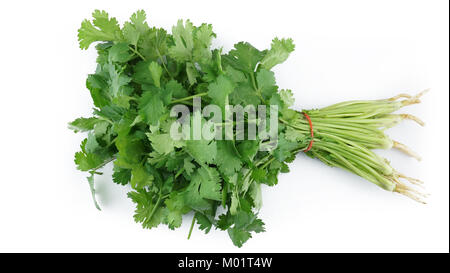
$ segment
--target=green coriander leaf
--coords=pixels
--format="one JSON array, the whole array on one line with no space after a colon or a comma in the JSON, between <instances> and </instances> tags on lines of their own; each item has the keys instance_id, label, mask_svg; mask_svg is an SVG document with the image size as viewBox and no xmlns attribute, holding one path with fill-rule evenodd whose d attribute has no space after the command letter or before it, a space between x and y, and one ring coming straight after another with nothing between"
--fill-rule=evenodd
<instances>
[{"instance_id":1,"label":"green coriander leaf","mask_svg":"<svg viewBox=\"0 0 450 273\"><path fill-rule=\"evenodd\" d=\"M253 202L254 205L257 210L261 209L262 205L262 201L261 184L259 183L252 183L250 187L250 197L252 198Z\"/></svg>"},{"instance_id":2,"label":"green coriander leaf","mask_svg":"<svg viewBox=\"0 0 450 273\"><path fill-rule=\"evenodd\" d=\"M137 30L135 26L131 23L129 22L125 22L123 27L122 30L122 31L124 38L127 42L128 43L134 46L137 46L140 36L140 34Z\"/></svg>"},{"instance_id":3,"label":"green coriander leaf","mask_svg":"<svg viewBox=\"0 0 450 273\"><path fill-rule=\"evenodd\" d=\"M186 157L184 160L184 169L188 175L191 175L193 173L195 166L191 161L193 159Z\"/></svg>"},{"instance_id":4,"label":"green coriander leaf","mask_svg":"<svg viewBox=\"0 0 450 273\"><path fill-rule=\"evenodd\" d=\"M265 69L261 69L257 74L256 78L258 86L258 88L264 98L264 99L269 100L272 96L272 95L276 93L278 88L276 85L274 73L271 71Z\"/></svg>"},{"instance_id":5,"label":"green coriander leaf","mask_svg":"<svg viewBox=\"0 0 450 273\"><path fill-rule=\"evenodd\" d=\"M250 74L254 72L256 67L257 63L261 61L265 54L265 53L260 51L254 47L250 44L245 42L241 42L234 45L234 49L229 52L228 55L223 56L225 63L231 66L236 69Z\"/></svg>"},{"instance_id":6,"label":"green coriander leaf","mask_svg":"<svg viewBox=\"0 0 450 273\"><path fill-rule=\"evenodd\" d=\"M195 67L193 63L188 62L187 64L186 62L186 72L190 85L197 83L197 77L201 76Z\"/></svg>"},{"instance_id":7,"label":"green coriander leaf","mask_svg":"<svg viewBox=\"0 0 450 273\"><path fill-rule=\"evenodd\" d=\"M207 24L203 24L199 27L194 27L192 23L188 20L183 24L183 20L179 20L176 26L172 27L172 34L174 39L175 45L169 48L169 56L179 62L188 62L190 61L202 64L210 61L212 56L210 48L211 42L215 35L212 30L212 26ZM195 67L191 67L187 72L192 74ZM191 85L194 82L190 79Z\"/></svg>"},{"instance_id":8,"label":"green coriander leaf","mask_svg":"<svg viewBox=\"0 0 450 273\"><path fill-rule=\"evenodd\" d=\"M167 158L165 165L168 171L175 172L177 172L184 167L184 158L180 156L176 155L176 153L171 153L166 156Z\"/></svg>"},{"instance_id":9,"label":"green coriander leaf","mask_svg":"<svg viewBox=\"0 0 450 273\"><path fill-rule=\"evenodd\" d=\"M240 154L243 161L250 165L253 165L253 159L257 153L259 148L259 144L258 141L254 140L247 140L240 142L237 147L239 154Z\"/></svg>"},{"instance_id":10,"label":"green coriander leaf","mask_svg":"<svg viewBox=\"0 0 450 273\"><path fill-rule=\"evenodd\" d=\"M193 61L202 64L207 63L212 59L212 54L210 48L212 40L216 36L212 30L212 25L208 24L203 24L195 29L194 46L192 55Z\"/></svg>"},{"instance_id":11,"label":"green coriander leaf","mask_svg":"<svg viewBox=\"0 0 450 273\"><path fill-rule=\"evenodd\" d=\"M131 171L132 170L123 168L116 166L114 166L114 171L112 176L114 182L121 185L125 185L129 183L131 179Z\"/></svg>"},{"instance_id":12,"label":"green coriander leaf","mask_svg":"<svg viewBox=\"0 0 450 273\"><path fill-rule=\"evenodd\" d=\"M277 184L278 183L278 179L277 176L279 172L279 169L274 169L269 171L265 181L260 182L269 186L273 186Z\"/></svg>"},{"instance_id":13,"label":"green coriander leaf","mask_svg":"<svg viewBox=\"0 0 450 273\"><path fill-rule=\"evenodd\" d=\"M233 224L233 217L229 212L225 214L221 214L218 218L219 218L216 224L218 228L222 230L226 230L232 226Z\"/></svg>"},{"instance_id":14,"label":"green coriander leaf","mask_svg":"<svg viewBox=\"0 0 450 273\"><path fill-rule=\"evenodd\" d=\"M197 171L192 176L192 178L188 186L183 192L183 199L185 204L194 210L199 211L212 211L212 201L210 200L204 199L200 194L200 187L202 180Z\"/></svg>"},{"instance_id":15,"label":"green coriander leaf","mask_svg":"<svg viewBox=\"0 0 450 273\"><path fill-rule=\"evenodd\" d=\"M109 53L109 49L115 44L112 42L108 42L110 41L106 42L98 43L95 47L98 54L97 58L96 60L99 65L103 65L109 62L109 57L108 59Z\"/></svg>"},{"instance_id":16,"label":"green coriander leaf","mask_svg":"<svg viewBox=\"0 0 450 273\"><path fill-rule=\"evenodd\" d=\"M228 95L232 93L234 90L234 86L232 82L226 77L222 75L220 75L216 80L216 81L209 84L208 89L208 95L211 99L212 97L212 102L222 107L222 109L225 105L227 100Z\"/></svg>"},{"instance_id":17,"label":"green coriander leaf","mask_svg":"<svg viewBox=\"0 0 450 273\"><path fill-rule=\"evenodd\" d=\"M173 140L170 136L169 134L152 134L148 133L145 135L147 135L152 144L152 146L158 153L163 154L168 154L174 150L175 145Z\"/></svg>"},{"instance_id":18,"label":"green coriander leaf","mask_svg":"<svg viewBox=\"0 0 450 273\"><path fill-rule=\"evenodd\" d=\"M228 176L231 176L242 168L242 162L232 140L230 141L222 140L217 142L217 155L216 162L221 172Z\"/></svg>"},{"instance_id":19,"label":"green coriander leaf","mask_svg":"<svg viewBox=\"0 0 450 273\"><path fill-rule=\"evenodd\" d=\"M219 201L221 201L222 197L221 190L220 178L219 174L215 168L205 167L207 168L203 167L198 169L196 174L192 178L192 180L200 180L200 196L203 198Z\"/></svg>"},{"instance_id":20,"label":"green coriander leaf","mask_svg":"<svg viewBox=\"0 0 450 273\"><path fill-rule=\"evenodd\" d=\"M295 102L293 96L292 91L288 89L282 89L284 90L280 90L279 94L286 108L291 107L294 103Z\"/></svg>"},{"instance_id":21,"label":"green coriander leaf","mask_svg":"<svg viewBox=\"0 0 450 273\"><path fill-rule=\"evenodd\" d=\"M79 132L83 132L93 130L96 123L102 121L94 117L86 118L81 117L83 118L78 118L75 120L69 123L69 129L73 130L75 133Z\"/></svg>"},{"instance_id":22,"label":"green coriander leaf","mask_svg":"<svg viewBox=\"0 0 450 273\"><path fill-rule=\"evenodd\" d=\"M300 131L288 126L285 131L285 136L286 140L293 142L299 142L305 139L306 137L307 136L300 132Z\"/></svg>"},{"instance_id":23,"label":"green coriander leaf","mask_svg":"<svg viewBox=\"0 0 450 273\"><path fill-rule=\"evenodd\" d=\"M144 121L149 123L151 125L156 125L162 116L166 111L166 109L160 96L160 89L152 89L150 90L146 90L143 94L139 101L139 113Z\"/></svg>"},{"instance_id":24,"label":"green coriander leaf","mask_svg":"<svg viewBox=\"0 0 450 273\"><path fill-rule=\"evenodd\" d=\"M149 29L149 27L147 23L146 22L146 14L144 10L139 10L131 15L130 20L136 28L139 33L144 33L148 31Z\"/></svg>"},{"instance_id":25,"label":"green coriander leaf","mask_svg":"<svg viewBox=\"0 0 450 273\"><path fill-rule=\"evenodd\" d=\"M179 20L176 26L172 27L172 33L175 45L169 48L169 55L173 58L179 62L184 62L192 60L192 51L194 47L194 43L193 32L194 28L191 22L188 19L183 25L183 20Z\"/></svg>"},{"instance_id":26,"label":"green coriander leaf","mask_svg":"<svg viewBox=\"0 0 450 273\"><path fill-rule=\"evenodd\" d=\"M199 140L190 140L186 141L186 149L193 158L200 164L210 164L214 163L216 158L217 152L217 145L215 141Z\"/></svg>"},{"instance_id":27,"label":"green coriander leaf","mask_svg":"<svg viewBox=\"0 0 450 273\"><path fill-rule=\"evenodd\" d=\"M264 57L261 62L261 65L265 68L270 70L273 67L278 64L282 63L288 58L290 53L294 51L295 47L295 46L292 39L282 39L274 38L272 41L271 48Z\"/></svg>"},{"instance_id":28,"label":"green coriander leaf","mask_svg":"<svg viewBox=\"0 0 450 273\"><path fill-rule=\"evenodd\" d=\"M76 163L78 169L82 171L88 171L97 167L101 165L103 162L102 157L101 159L98 155L92 154L88 154L81 152L77 152L75 155L75 165Z\"/></svg>"},{"instance_id":29,"label":"green coriander leaf","mask_svg":"<svg viewBox=\"0 0 450 273\"><path fill-rule=\"evenodd\" d=\"M191 209L185 205L183 198L183 196L177 192L173 192L169 195L171 196L165 200L165 202L167 209L166 222L171 230L180 227L182 223L182 216L190 211Z\"/></svg>"},{"instance_id":30,"label":"green coriander leaf","mask_svg":"<svg viewBox=\"0 0 450 273\"><path fill-rule=\"evenodd\" d=\"M144 152L144 145L140 139L133 135L119 134L116 139L115 144L118 150L118 155L115 164L120 167L129 169L133 168L134 165L139 163L142 159Z\"/></svg>"},{"instance_id":31,"label":"green coriander leaf","mask_svg":"<svg viewBox=\"0 0 450 273\"><path fill-rule=\"evenodd\" d=\"M149 26L146 22L146 16L145 11L141 10L139 10L131 16L130 21L132 22L126 22L122 30L124 38L131 44L136 46L139 40L140 36L145 34L146 32L150 30Z\"/></svg>"},{"instance_id":32,"label":"green coriander leaf","mask_svg":"<svg viewBox=\"0 0 450 273\"><path fill-rule=\"evenodd\" d=\"M112 122L117 122L121 120L123 115L124 115L125 111L123 108L113 105L109 105L101 108L100 110L96 109L94 110L94 114Z\"/></svg>"},{"instance_id":33,"label":"green coriander leaf","mask_svg":"<svg viewBox=\"0 0 450 273\"><path fill-rule=\"evenodd\" d=\"M252 237L250 232L233 227L228 229L228 233L234 245L238 247L242 247L242 245Z\"/></svg>"},{"instance_id":34,"label":"green coriander leaf","mask_svg":"<svg viewBox=\"0 0 450 273\"><path fill-rule=\"evenodd\" d=\"M239 211L234 217L234 221L235 223L233 227L228 229L228 233L233 242L236 246L241 247L248 239L252 237L251 232L259 233L264 231L264 223L259 219L251 212Z\"/></svg>"},{"instance_id":35,"label":"green coriander leaf","mask_svg":"<svg viewBox=\"0 0 450 273\"><path fill-rule=\"evenodd\" d=\"M252 105L256 107L261 104L261 100L260 98L251 85L247 83L243 83L238 85L233 93L231 93L230 98L230 102L234 105L241 105L245 106L248 105Z\"/></svg>"},{"instance_id":36,"label":"green coriander leaf","mask_svg":"<svg viewBox=\"0 0 450 273\"><path fill-rule=\"evenodd\" d=\"M161 76L163 71L161 66L159 65L155 62L151 62L149 66L150 73L152 78L153 82L158 88L161 87L160 82Z\"/></svg>"},{"instance_id":37,"label":"green coriander leaf","mask_svg":"<svg viewBox=\"0 0 450 273\"><path fill-rule=\"evenodd\" d=\"M226 75L231 79L232 79L233 82L238 83L244 82L247 80L245 76L245 74L240 71L235 69L231 66L227 66L225 70L226 71Z\"/></svg>"},{"instance_id":38,"label":"green coriander leaf","mask_svg":"<svg viewBox=\"0 0 450 273\"><path fill-rule=\"evenodd\" d=\"M112 62L124 63L128 62L131 58L133 54L130 54L130 50L128 44L126 43L117 43L112 46L109 50L109 60Z\"/></svg>"},{"instance_id":39,"label":"green coriander leaf","mask_svg":"<svg viewBox=\"0 0 450 273\"><path fill-rule=\"evenodd\" d=\"M183 98L188 96L188 93L186 89L179 83L175 80L172 79L165 85L165 89L166 91L170 91L175 98Z\"/></svg>"},{"instance_id":40,"label":"green coriander leaf","mask_svg":"<svg viewBox=\"0 0 450 273\"><path fill-rule=\"evenodd\" d=\"M108 130L110 127L110 123L106 121L101 121L94 125L94 134L97 139L102 139L106 141L110 140L104 135L107 135L108 131Z\"/></svg>"},{"instance_id":41,"label":"green coriander leaf","mask_svg":"<svg viewBox=\"0 0 450 273\"><path fill-rule=\"evenodd\" d=\"M235 190L231 196L231 204L229 208L231 215L235 215L237 212L239 205L239 197L237 191Z\"/></svg>"},{"instance_id":42,"label":"green coriander leaf","mask_svg":"<svg viewBox=\"0 0 450 273\"><path fill-rule=\"evenodd\" d=\"M109 91L110 93L113 98L117 98L130 95L131 91L132 93L132 89L128 84L131 80L131 78L124 74L121 70L121 69L112 64L107 64L103 67L107 72L109 76L108 82L109 86ZM121 104L117 105L121 107L128 108L128 103L124 104L126 105Z\"/></svg>"},{"instance_id":43,"label":"green coriander leaf","mask_svg":"<svg viewBox=\"0 0 450 273\"><path fill-rule=\"evenodd\" d=\"M85 146L85 151L88 153L94 153L100 148L101 148L98 142L94 133L93 132L89 132L87 140Z\"/></svg>"},{"instance_id":44,"label":"green coriander leaf","mask_svg":"<svg viewBox=\"0 0 450 273\"><path fill-rule=\"evenodd\" d=\"M90 74L87 79L86 82L86 86L90 92L92 98L95 106L100 108L105 106L109 104L110 102L110 97L108 93L108 85L105 79L100 75L94 74Z\"/></svg>"},{"instance_id":45,"label":"green coriander leaf","mask_svg":"<svg viewBox=\"0 0 450 273\"><path fill-rule=\"evenodd\" d=\"M261 219L255 219L245 228L249 231L252 231L256 233L264 232L265 230L264 225L265 225Z\"/></svg>"},{"instance_id":46,"label":"green coriander leaf","mask_svg":"<svg viewBox=\"0 0 450 273\"><path fill-rule=\"evenodd\" d=\"M266 180L267 175L267 171L265 169L257 168L252 170L251 176L256 182L261 183Z\"/></svg>"},{"instance_id":47,"label":"green coriander leaf","mask_svg":"<svg viewBox=\"0 0 450 273\"><path fill-rule=\"evenodd\" d=\"M136 204L136 208L134 217L135 221L142 224L143 228L147 228L150 229L157 226L164 221L166 213L166 208L161 206L160 202L158 202L158 199L154 193L146 191L145 188L141 190L133 191L128 193L128 197Z\"/></svg>"},{"instance_id":48,"label":"green coriander leaf","mask_svg":"<svg viewBox=\"0 0 450 273\"><path fill-rule=\"evenodd\" d=\"M274 157L281 162L284 161L291 156L291 155L294 150L299 148L299 143L295 142L288 141L283 133L279 135L279 136L277 148L274 151Z\"/></svg>"},{"instance_id":49,"label":"green coriander leaf","mask_svg":"<svg viewBox=\"0 0 450 273\"><path fill-rule=\"evenodd\" d=\"M168 50L167 41L168 37L167 33L164 29L160 28L151 28L151 29L142 34L139 40L138 45L139 51L145 58L145 59L150 61L153 60L155 61L159 59L163 62L163 57L167 54Z\"/></svg>"},{"instance_id":50,"label":"green coriander leaf","mask_svg":"<svg viewBox=\"0 0 450 273\"><path fill-rule=\"evenodd\" d=\"M145 166L141 165L134 165L131 171L131 180L130 182L133 189L141 189L145 187L146 186L150 186L153 182L155 178L146 170Z\"/></svg>"},{"instance_id":51,"label":"green coriander leaf","mask_svg":"<svg viewBox=\"0 0 450 273\"><path fill-rule=\"evenodd\" d=\"M210 231L213 224L204 214L197 212L196 212L194 216L197 221L197 224L199 224L199 229L204 231L206 235Z\"/></svg>"},{"instance_id":52,"label":"green coriander leaf","mask_svg":"<svg viewBox=\"0 0 450 273\"><path fill-rule=\"evenodd\" d=\"M273 106L277 106L279 110L284 108L284 103L281 98L279 94L280 93L273 93L269 101L269 105Z\"/></svg>"},{"instance_id":53,"label":"green coriander leaf","mask_svg":"<svg viewBox=\"0 0 450 273\"><path fill-rule=\"evenodd\" d=\"M240 229L245 229L253 220L255 216L251 213L250 213L243 211L238 211L238 212L234 217L235 223L234 227Z\"/></svg>"},{"instance_id":54,"label":"green coriander leaf","mask_svg":"<svg viewBox=\"0 0 450 273\"><path fill-rule=\"evenodd\" d=\"M98 41L122 41L122 35L119 24L115 18L109 18L109 14L104 11L95 10L92 15L94 19L92 23L88 20L84 20L81 25L81 27L78 31L78 37L80 48L85 49L89 47L91 43Z\"/></svg>"},{"instance_id":55,"label":"green coriander leaf","mask_svg":"<svg viewBox=\"0 0 450 273\"><path fill-rule=\"evenodd\" d=\"M80 146L82 151L75 153L75 159L74 161L77 166L78 169L82 171L88 171L99 167L104 163L106 159L102 156L98 154L93 153L89 153L86 151L86 147L87 139L84 139Z\"/></svg>"},{"instance_id":56,"label":"green coriander leaf","mask_svg":"<svg viewBox=\"0 0 450 273\"><path fill-rule=\"evenodd\" d=\"M280 172L283 173L288 173L290 170L288 165L284 163L281 163L282 165L280 169ZM292 159L291 161L289 158L289 162L287 161L285 161L289 163L290 162L292 162Z\"/></svg>"},{"instance_id":57,"label":"green coriander leaf","mask_svg":"<svg viewBox=\"0 0 450 273\"><path fill-rule=\"evenodd\" d=\"M163 183L162 186L159 187L161 195L162 194L167 194L171 192L172 192L174 184L174 177L172 176L168 176Z\"/></svg>"},{"instance_id":58,"label":"green coriander leaf","mask_svg":"<svg viewBox=\"0 0 450 273\"><path fill-rule=\"evenodd\" d=\"M140 61L133 67L133 71L132 80L137 83L140 84L146 84L151 85L149 84L154 84L152 76L150 72L149 68L151 61Z\"/></svg>"}]
</instances>

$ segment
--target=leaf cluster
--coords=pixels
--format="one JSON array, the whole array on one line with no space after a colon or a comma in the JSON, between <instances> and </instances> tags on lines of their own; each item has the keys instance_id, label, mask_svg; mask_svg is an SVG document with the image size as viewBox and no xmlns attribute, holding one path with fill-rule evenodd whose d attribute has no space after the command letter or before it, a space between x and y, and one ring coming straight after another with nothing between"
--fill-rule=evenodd
<instances>
[{"instance_id":1,"label":"leaf cluster","mask_svg":"<svg viewBox=\"0 0 450 273\"><path fill-rule=\"evenodd\" d=\"M261 185L276 186L278 173L290 171L285 163L292 161L299 146L299 140L280 123L277 137L278 145L274 150L261 149L269 144L267 139L258 135L256 140L175 140L170 137L170 129L176 119L170 116L170 108L175 102L184 104L192 110L191 97L202 97L202 105L211 103L224 107L228 105L278 105L281 117L293 115L288 109L293 103L292 92L278 89L272 67L285 61L294 48L293 40L275 38L268 50L260 50L245 42L238 42L230 52L224 54L220 48L212 49L211 44L216 35L209 24L194 25L190 20L179 20L170 33L166 30L148 25L145 12L141 10L133 14L122 26L105 12L97 10L92 14L93 20L84 20L78 32L79 46L87 50L94 42L98 54L96 72L87 76L86 85L95 106L91 117L75 119L68 127L76 132L87 132L87 138L81 143L80 152L75 153L75 162L78 169L89 173L88 181L95 200L94 177L103 166L110 162L114 164L113 181L118 184L132 186L128 196L136 205L134 219L145 228L152 228L165 223L171 230L181 226L183 215L193 212L200 229L207 233L213 228L227 231L233 243L239 247L256 233L264 231L264 223L257 216L262 204ZM210 118L203 118L204 123Z\"/></svg>"}]
</instances>

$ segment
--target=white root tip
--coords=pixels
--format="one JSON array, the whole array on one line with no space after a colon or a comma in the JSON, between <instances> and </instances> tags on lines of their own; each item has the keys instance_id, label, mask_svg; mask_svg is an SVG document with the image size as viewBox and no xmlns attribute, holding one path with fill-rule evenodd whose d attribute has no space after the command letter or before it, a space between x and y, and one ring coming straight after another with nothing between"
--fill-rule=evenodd
<instances>
[{"instance_id":1,"label":"white root tip","mask_svg":"<svg viewBox=\"0 0 450 273\"><path fill-rule=\"evenodd\" d=\"M393 147L406 154L417 159L419 161L421 161L421 157L416 153L410 149L410 148L403 144L396 141L393 141Z\"/></svg>"},{"instance_id":2,"label":"white root tip","mask_svg":"<svg viewBox=\"0 0 450 273\"><path fill-rule=\"evenodd\" d=\"M423 199L407 191L399 190L395 191L415 201L423 204L427 204Z\"/></svg>"},{"instance_id":3,"label":"white root tip","mask_svg":"<svg viewBox=\"0 0 450 273\"><path fill-rule=\"evenodd\" d=\"M420 125L423 126L425 126L425 123L419 118L413 115L409 114L400 114L400 116L402 119L406 119L414 121Z\"/></svg>"},{"instance_id":4,"label":"white root tip","mask_svg":"<svg viewBox=\"0 0 450 273\"><path fill-rule=\"evenodd\" d=\"M402 105L405 106L415 104L417 104L421 102L420 99L423 95L430 91L430 89L426 89L424 90L418 94L414 96L410 97L405 100L402 101Z\"/></svg>"},{"instance_id":5,"label":"white root tip","mask_svg":"<svg viewBox=\"0 0 450 273\"><path fill-rule=\"evenodd\" d=\"M401 183L397 181L397 185L395 189L395 192L397 192L410 198L413 200L423 204L427 204L426 203L424 200L424 198L426 198L430 195L418 191Z\"/></svg>"},{"instance_id":6,"label":"white root tip","mask_svg":"<svg viewBox=\"0 0 450 273\"><path fill-rule=\"evenodd\" d=\"M425 183L424 182L418 179L406 176L404 174L398 173L397 172L397 176L400 178L402 178L406 180L412 184L416 185L421 186Z\"/></svg>"},{"instance_id":7,"label":"white root tip","mask_svg":"<svg viewBox=\"0 0 450 273\"><path fill-rule=\"evenodd\" d=\"M401 98L405 98L410 99L412 96L408 94L402 93L398 95L388 99L389 101L393 101L397 100Z\"/></svg>"},{"instance_id":8,"label":"white root tip","mask_svg":"<svg viewBox=\"0 0 450 273\"><path fill-rule=\"evenodd\" d=\"M430 90L430 88L426 89L414 96L414 98L418 99L424 95L425 94L429 92Z\"/></svg>"}]
</instances>

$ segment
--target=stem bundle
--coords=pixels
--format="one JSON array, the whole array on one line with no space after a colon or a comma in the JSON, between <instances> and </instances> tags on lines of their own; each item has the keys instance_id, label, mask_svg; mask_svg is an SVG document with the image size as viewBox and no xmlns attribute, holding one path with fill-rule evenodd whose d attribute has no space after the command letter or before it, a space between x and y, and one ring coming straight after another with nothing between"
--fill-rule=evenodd
<instances>
[{"instance_id":1,"label":"stem bundle","mask_svg":"<svg viewBox=\"0 0 450 273\"><path fill-rule=\"evenodd\" d=\"M395 111L405 106L420 103L420 97L429 90L426 90L413 97L403 93L390 99L378 100L351 101L335 104L321 109L305 110L313 123L314 137L314 144L308 154L317 158L328 165L341 168L356 174L388 191L397 192L424 204L423 198L427 196L404 183L400 179L405 180L414 185L422 185L421 181L417 179L408 177L400 173L391 166L389 161L373 152L372 149L388 149L395 148L408 155L420 160L418 155L405 145L391 139L384 131L406 119L412 120L423 126L425 124L418 118L408 114L391 114ZM300 112L293 119L288 121L282 120L290 130L294 130L308 138L311 129L307 121ZM308 141L299 138L299 142L306 146Z\"/></svg>"}]
</instances>

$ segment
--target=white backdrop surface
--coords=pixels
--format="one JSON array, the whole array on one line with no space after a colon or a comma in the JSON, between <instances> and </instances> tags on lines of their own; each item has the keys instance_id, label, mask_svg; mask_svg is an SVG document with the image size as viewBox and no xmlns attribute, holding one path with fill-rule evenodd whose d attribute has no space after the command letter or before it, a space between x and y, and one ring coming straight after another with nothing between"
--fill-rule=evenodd
<instances>
[{"instance_id":1,"label":"white backdrop surface","mask_svg":"<svg viewBox=\"0 0 450 273\"><path fill-rule=\"evenodd\" d=\"M0 100L1 142L0 163L1 176L0 201L0 252L327 252L449 252L449 70L448 1L442 1L219 1L129 1L3 1L0 5L0 20L2 32L0 47L1 96ZM260 215L266 224L266 232L256 235L240 249L233 246L226 232L212 230L207 236L196 230L190 240L186 240L191 216L187 216L181 229L172 232L166 226L146 231L132 220L134 206L126 196L127 188L111 183L111 166L106 168L105 175L97 180L98 199L103 211L97 211L92 202L85 174L76 170L72 157L84 136L67 130L67 122L77 117L91 115L93 105L85 85L85 77L95 69L95 49L79 50L76 34L82 20L89 17L93 9L105 9L122 23L138 8L147 11L149 24L169 28L180 18L191 19L195 24L212 23L217 36L214 45L229 50L235 42L244 40L261 49L268 47L273 36L294 38L296 49L287 62L275 68L278 86L294 90L297 109L319 107L348 99L374 99L390 97L402 92L416 93L426 88L432 88L421 104L402 110L420 117L428 124L422 128L411 122L405 122L388 131L389 135L415 149L424 158L420 163L395 151L379 151L382 155L390 158L393 166L402 172L425 181L427 192L432 193L426 205L419 204L397 194L386 192L356 176L324 165L301 154L290 166L292 172L281 175L278 186L263 189L263 206Z\"/></svg>"}]
</instances>

